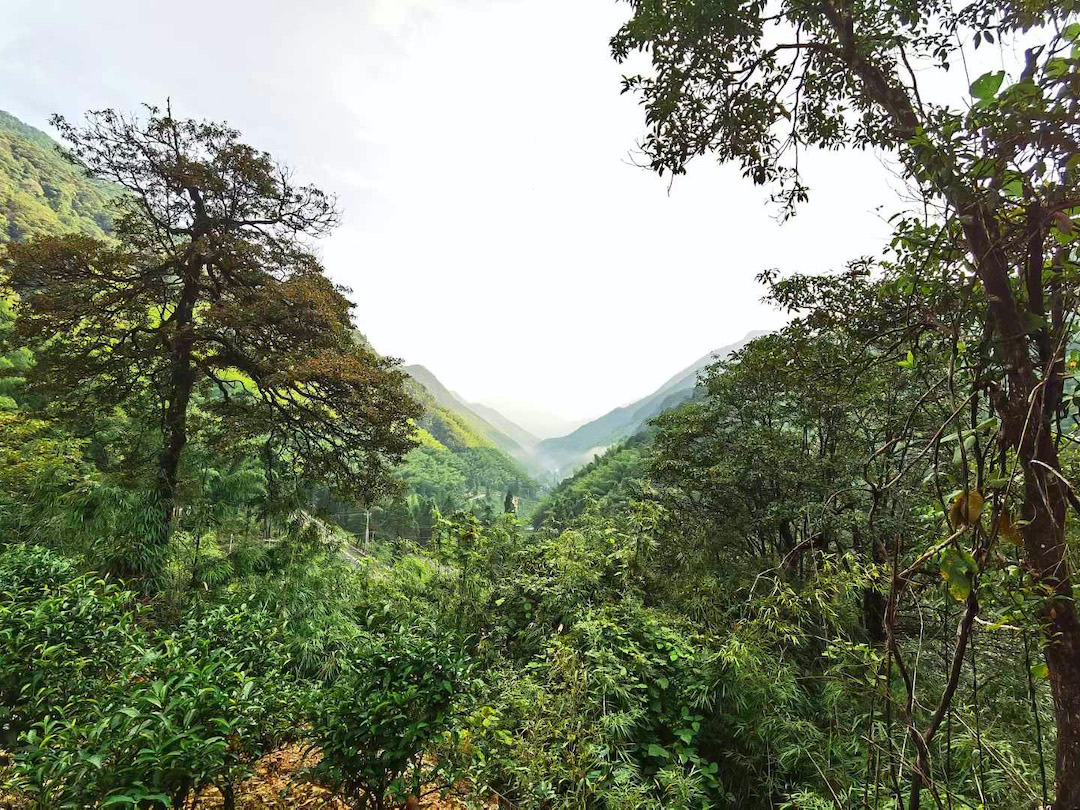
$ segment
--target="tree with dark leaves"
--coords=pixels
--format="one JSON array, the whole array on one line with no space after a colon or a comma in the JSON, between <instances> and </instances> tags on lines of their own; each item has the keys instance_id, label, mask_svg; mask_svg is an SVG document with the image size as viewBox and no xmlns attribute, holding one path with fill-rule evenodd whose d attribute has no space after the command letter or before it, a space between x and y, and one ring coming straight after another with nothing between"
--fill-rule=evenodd
<instances>
[{"instance_id":1,"label":"tree with dark leaves","mask_svg":"<svg viewBox=\"0 0 1080 810\"><path fill-rule=\"evenodd\" d=\"M327 276L306 240L326 234L338 221L334 201L316 188L296 184L288 170L240 140L239 132L223 124L180 119L150 106L145 120L107 110L89 113L82 127L55 116L53 121L70 146L72 155L91 176L120 186L114 240L78 235L49 236L10 246L4 262L10 288L18 294L17 332L37 354L28 382L60 412L113 409L134 401L147 388L153 392L162 434L152 501L161 514L149 543L161 548L168 539L194 395L237 435L265 437L268 446L294 460L302 476L325 482L346 498L380 487L412 445L410 420L419 414L394 363L355 341L349 299Z\"/></svg>"},{"instance_id":2,"label":"tree with dark leaves","mask_svg":"<svg viewBox=\"0 0 1080 810\"><path fill-rule=\"evenodd\" d=\"M621 62L638 50L651 54L652 72L625 78L625 90L641 95L649 131L643 145L651 169L682 174L691 158L709 153L738 165L756 183L773 185L789 213L808 197L798 158L803 148L877 147L895 152L926 209L941 225L940 250L961 246L967 261L957 266L953 287L972 286L988 302L984 336L994 338L995 362L980 384L999 416L1004 447L1015 454L1022 472L1024 560L1032 576L1050 595L1043 608L1044 648L1057 714L1057 810L1080 809L1080 627L1073 599L1074 580L1064 539L1067 510L1080 504L1061 472L1059 452L1067 348L1078 308L1075 217L1080 211L1080 29L1077 2L974 0L962 3L859 0L783 1L772 5L758 0L629 0L634 14L612 40L613 53ZM927 91L926 73L946 71L985 42L1022 55L1009 82L1003 69L974 78L966 104L935 101ZM916 267L911 278L916 287L924 281ZM913 805L918 806L919 785L913 785Z\"/></svg>"}]
</instances>

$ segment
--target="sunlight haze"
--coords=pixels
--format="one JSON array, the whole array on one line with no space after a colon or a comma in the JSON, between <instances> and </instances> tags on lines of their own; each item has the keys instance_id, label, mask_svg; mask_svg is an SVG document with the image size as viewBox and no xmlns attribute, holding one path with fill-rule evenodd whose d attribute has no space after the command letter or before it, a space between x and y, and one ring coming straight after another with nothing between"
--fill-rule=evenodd
<instances>
[{"instance_id":1,"label":"sunlight haze","mask_svg":"<svg viewBox=\"0 0 1080 810\"><path fill-rule=\"evenodd\" d=\"M497 402L507 411L547 413L560 425L594 417L644 395L692 360L749 332L781 325L781 315L762 304L755 274L772 266L787 272L824 270L877 250L888 231L876 208L895 209L894 180L875 154L854 152L804 156L812 203L782 226L766 195L730 166L721 169L702 157L696 170L673 183L634 165L635 147L644 130L642 112L632 97L619 95L621 70L608 53L608 41L629 10L608 0L389 0L308 4L300 16L294 3L188 3L179 17L172 8L131 1L107 5L17 1L8 5L0 42L0 107L44 130L53 111L74 119L103 106L129 110L170 98L177 114L229 121L250 141L295 168L297 177L338 195L344 223L319 246L332 278L353 289L358 324L379 351L427 367L468 401Z\"/></svg>"},{"instance_id":2,"label":"sunlight haze","mask_svg":"<svg viewBox=\"0 0 1080 810\"><path fill-rule=\"evenodd\" d=\"M0 809L59 807L605 810L1080 810L1080 0L307 0L0 0Z\"/></svg>"}]
</instances>

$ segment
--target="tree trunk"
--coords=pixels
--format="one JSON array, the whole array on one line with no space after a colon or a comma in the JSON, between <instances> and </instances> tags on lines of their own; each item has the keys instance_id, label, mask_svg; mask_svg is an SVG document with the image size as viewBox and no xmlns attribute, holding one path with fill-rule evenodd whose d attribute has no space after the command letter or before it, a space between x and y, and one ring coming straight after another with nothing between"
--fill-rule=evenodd
<instances>
[{"instance_id":1,"label":"tree trunk","mask_svg":"<svg viewBox=\"0 0 1080 810\"><path fill-rule=\"evenodd\" d=\"M876 646L881 646L887 641L884 624L886 604L885 596L878 587L872 585L862 588L862 619L869 641ZM885 562L884 557L878 544L873 541L873 526L870 531L871 539L868 543L864 543L863 534L859 526L855 525L852 529L852 537L854 549L858 556L865 555L867 550L863 545L869 545L870 559L876 566Z\"/></svg>"},{"instance_id":2,"label":"tree trunk","mask_svg":"<svg viewBox=\"0 0 1080 810\"><path fill-rule=\"evenodd\" d=\"M986 290L993 326L999 337L1008 392L997 406L1002 418L1003 442L1015 449L1024 473L1024 519L1029 522L1023 529L1025 561L1034 580L1055 595L1041 611L1045 656L1054 700L1057 731L1056 765L1056 797L1053 810L1080 810L1080 629L1072 599L1072 576L1066 555L1065 522L1068 503L1057 453L1051 434L1053 417L1060 403L1060 386L1048 386L1055 368L1043 368L1041 383L1029 351L1027 330L1023 324L1019 307L1010 287L1010 268L1001 251L998 223L982 204L959 191L955 199L975 266Z\"/></svg>"},{"instance_id":3,"label":"tree trunk","mask_svg":"<svg viewBox=\"0 0 1080 810\"><path fill-rule=\"evenodd\" d=\"M170 535L180 459L187 442L186 423L187 408L191 394L190 368L185 372L171 374L171 394L165 412L163 423L163 447L159 460L158 483L158 501L162 514L163 525L159 541L162 545L167 541ZM185 386L185 378L189 379Z\"/></svg>"},{"instance_id":4,"label":"tree trunk","mask_svg":"<svg viewBox=\"0 0 1080 810\"><path fill-rule=\"evenodd\" d=\"M1062 482L1055 474L1060 468L1050 433L1051 421L1059 400L1058 386L1040 385L1029 351L1027 330L1010 283L1010 263L1003 250L999 224L993 211L984 205L975 191L955 183L939 190L959 214L973 263L986 291L992 329L999 337L1009 396L1000 408L1005 442L1016 449L1025 474L1025 519L1031 521L1023 530L1026 562L1036 581L1051 588L1056 597L1043 610L1044 650L1054 699L1057 730L1055 810L1080 810L1080 628L1072 600L1072 579L1065 553L1064 528L1066 497ZM840 45L839 60L857 77L866 96L890 116L898 147L912 138L921 122L905 86L893 76L862 57L853 24L828 0L820 6ZM1053 366L1041 369L1048 383L1053 383ZM922 159L913 151L907 159L917 168ZM1039 266L1039 296L1041 300L1041 270Z\"/></svg>"},{"instance_id":5,"label":"tree trunk","mask_svg":"<svg viewBox=\"0 0 1080 810\"><path fill-rule=\"evenodd\" d=\"M1051 434L1052 421L1060 403L1060 385L1050 386L1056 363L1042 370L1044 378L1040 384L1029 351L1026 334L1009 283L1009 269L997 252L997 230L983 207L966 201L960 211L971 211L964 226L979 273L986 287L992 317L1000 338L1010 397L1001 406L1004 440L1015 448L1024 473L1024 519L1029 523L1022 529L1026 563L1034 580L1054 594L1041 611L1045 655L1055 707L1057 733L1055 810L1080 810L1080 629L1073 602L1072 575L1066 554L1065 525L1068 503L1057 451Z\"/></svg>"},{"instance_id":6,"label":"tree trunk","mask_svg":"<svg viewBox=\"0 0 1080 810\"><path fill-rule=\"evenodd\" d=\"M1057 731L1056 764L1056 797L1053 810L1080 810L1080 629L1072 597L1072 579L1066 556L1064 531L1067 503L1062 481L1030 461L1025 467L1025 519L1032 521L1023 529L1024 544L1029 568L1035 580L1053 591L1055 597L1045 603L1040 615L1045 641L1044 651L1055 708ZM1057 470L1056 451L1049 436L1043 433L1035 461L1042 461Z\"/></svg>"},{"instance_id":7,"label":"tree trunk","mask_svg":"<svg viewBox=\"0 0 1080 810\"><path fill-rule=\"evenodd\" d=\"M163 446L159 461L157 489L157 501L161 514L162 525L159 537L155 538L159 547L163 547L170 537L181 456L188 440L186 429L187 413L195 378L195 371L192 359L194 336L192 330L195 306L198 296L198 270L194 268L189 270L184 289L174 315L176 330L167 341L170 354L170 365L167 386L167 402L163 416Z\"/></svg>"}]
</instances>

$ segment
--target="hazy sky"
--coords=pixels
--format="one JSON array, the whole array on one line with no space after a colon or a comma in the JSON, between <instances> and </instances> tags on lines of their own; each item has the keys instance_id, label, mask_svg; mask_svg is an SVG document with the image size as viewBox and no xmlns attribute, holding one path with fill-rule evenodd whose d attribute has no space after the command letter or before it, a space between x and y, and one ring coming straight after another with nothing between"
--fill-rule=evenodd
<instances>
[{"instance_id":1,"label":"hazy sky","mask_svg":"<svg viewBox=\"0 0 1080 810\"><path fill-rule=\"evenodd\" d=\"M888 230L883 218L897 207L896 181L873 153L814 156L804 162L813 191L811 202L791 223L777 224L766 192L704 158L673 186L631 163L644 121L634 98L619 95L620 68L608 56L607 41L629 10L611 0L399 0L211 2L5 0L0 37L0 107L41 128L52 111L76 117L89 108L126 108L171 97L176 114L229 120L252 143L295 167L298 177L338 194L344 225L320 247L332 277L353 289L359 325L380 351L429 367L448 386L470 399L513 409L525 405L571 419L592 417L646 394L697 357L754 329L778 326L781 316L762 304L754 276L765 267L816 272L880 250Z\"/></svg>"}]
</instances>

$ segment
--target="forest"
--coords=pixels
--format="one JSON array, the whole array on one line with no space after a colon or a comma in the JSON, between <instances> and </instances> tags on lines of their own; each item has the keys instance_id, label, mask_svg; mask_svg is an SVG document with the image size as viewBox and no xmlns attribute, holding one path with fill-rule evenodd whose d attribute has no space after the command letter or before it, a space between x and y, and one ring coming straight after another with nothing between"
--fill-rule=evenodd
<instances>
[{"instance_id":1,"label":"forest","mask_svg":"<svg viewBox=\"0 0 1080 810\"><path fill-rule=\"evenodd\" d=\"M450 392L428 370L376 352L313 245L341 220L336 201L224 123L175 116L170 105L52 118L60 142L0 112L0 806L18 808L338 807L647 810L664 808L1080 810L1080 625L1074 599L1080 543L1080 12L1074 0L936 2L628 0L609 52L628 72L622 88L642 105L641 163L668 179L693 171L694 158L737 165L748 186L764 186L782 220L815 203L799 158L812 150L875 149L894 159L911 198L891 215L889 242L824 274L780 267L756 279L787 325L732 346L671 397L674 380L644 402L639 423L617 408L602 426L613 443L553 485L536 456L546 445L573 459L596 440L543 442ZM964 78L965 98L942 97L935 82L990 49L1003 67Z\"/></svg>"}]
</instances>

